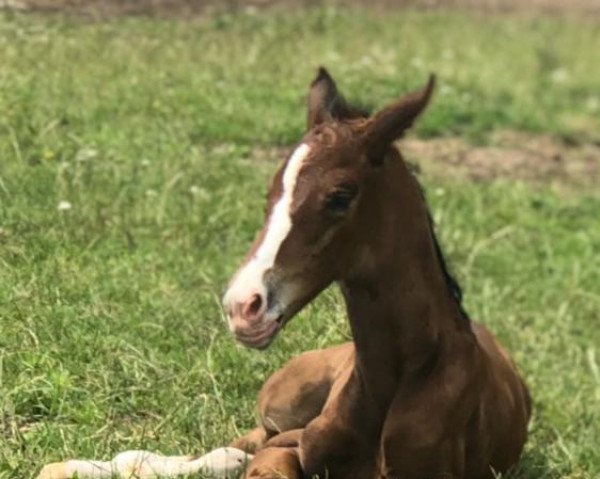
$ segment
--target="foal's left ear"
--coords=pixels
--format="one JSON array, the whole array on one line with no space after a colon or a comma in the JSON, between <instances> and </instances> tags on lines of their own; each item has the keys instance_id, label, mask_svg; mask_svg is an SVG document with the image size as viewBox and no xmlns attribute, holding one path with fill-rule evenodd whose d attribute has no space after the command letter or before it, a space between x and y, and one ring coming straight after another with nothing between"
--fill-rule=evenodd
<instances>
[{"instance_id":1,"label":"foal's left ear","mask_svg":"<svg viewBox=\"0 0 600 479\"><path fill-rule=\"evenodd\" d=\"M415 120L428 104L435 85L435 76L431 73L427 85L421 90L412 93L404 97L378 112L371 118L366 126L366 141L368 154L371 160L375 164L380 164L390 144L396 140L402 137L406 130L412 126Z\"/></svg>"},{"instance_id":2,"label":"foal's left ear","mask_svg":"<svg viewBox=\"0 0 600 479\"><path fill-rule=\"evenodd\" d=\"M350 116L350 110L345 100L338 90L335 82L329 73L324 67L320 67L315 78L310 86L308 98L308 109L307 126L309 130L317 125L330 120L340 120Z\"/></svg>"}]
</instances>

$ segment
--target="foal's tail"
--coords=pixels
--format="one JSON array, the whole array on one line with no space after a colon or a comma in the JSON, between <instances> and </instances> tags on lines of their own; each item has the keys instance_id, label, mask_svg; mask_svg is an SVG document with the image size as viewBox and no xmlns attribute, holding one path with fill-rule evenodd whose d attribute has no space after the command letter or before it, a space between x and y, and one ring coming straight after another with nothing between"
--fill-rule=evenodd
<instances>
[{"instance_id":1,"label":"foal's tail","mask_svg":"<svg viewBox=\"0 0 600 479\"><path fill-rule=\"evenodd\" d=\"M119 454L110 461L82 460L70 460L62 462L49 464L43 467L37 479L67 479L71 478L86 479L116 478L129 479L144 479L179 476L192 474L200 472L219 478L232 477L244 467L253 457L238 448L224 447L212 451L202 456L167 456L140 450L127 451Z\"/></svg>"}]
</instances>

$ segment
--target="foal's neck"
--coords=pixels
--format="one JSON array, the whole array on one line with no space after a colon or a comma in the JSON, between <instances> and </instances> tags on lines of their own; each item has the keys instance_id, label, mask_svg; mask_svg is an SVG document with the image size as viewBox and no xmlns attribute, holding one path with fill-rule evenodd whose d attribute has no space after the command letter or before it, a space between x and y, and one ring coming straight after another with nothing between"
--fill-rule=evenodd
<instances>
[{"instance_id":1,"label":"foal's neck","mask_svg":"<svg viewBox=\"0 0 600 479\"><path fill-rule=\"evenodd\" d=\"M437 253L425 203L418 184L400 158L392 158L385 166L384 187L377 186L379 202L369 214L377 218L377 227L370 232L372 239L371 245L364 258L358 259L356 267L341 283L346 302L357 355L356 372L377 401L382 412L386 410L393 394L401 381L409 381L435 364L443 344L457 334L471 334L468 320L463 318L458 304L451 294Z\"/></svg>"}]
</instances>

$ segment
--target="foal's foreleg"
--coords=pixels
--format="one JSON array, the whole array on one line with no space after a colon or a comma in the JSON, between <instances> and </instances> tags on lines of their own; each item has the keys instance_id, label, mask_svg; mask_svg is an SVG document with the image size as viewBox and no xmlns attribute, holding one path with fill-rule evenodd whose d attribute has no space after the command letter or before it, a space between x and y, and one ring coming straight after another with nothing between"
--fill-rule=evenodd
<instances>
[{"instance_id":1,"label":"foal's foreleg","mask_svg":"<svg viewBox=\"0 0 600 479\"><path fill-rule=\"evenodd\" d=\"M230 447L236 448L244 451L249 454L253 454L264 446L269 436L268 432L263 426L259 426L249 432L243 436L230 443Z\"/></svg>"},{"instance_id":2,"label":"foal's foreleg","mask_svg":"<svg viewBox=\"0 0 600 479\"><path fill-rule=\"evenodd\" d=\"M273 436L269 437L266 430L262 426L254 429L245 435L232 442L229 447L239 449L249 454L254 454L264 447L284 447L288 448L293 447L298 447L301 435L304 429L295 429L283 432Z\"/></svg>"},{"instance_id":3,"label":"foal's foreleg","mask_svg":"<svg viewBox=\"0 0 600 479\"><path fill-rule=\"evenodd\" d=\"M354 359L354 346L352 342L324 349L306 352L288 361L284 367L272 374L262 387L258 397L258 409L261 425L229 445L253 454L266 445L271 445L267 441L287 431L299 430L320 414L331 390L332 384Z\"/></svg>"},{"instance_id":4,"label":"foal's foreleg","mask_svg":"<svg viewBox=\"0 0 600 479\"><path fill-rule=\"evenodd\" d=\"M354 359L354 343L346 343L341 345L319 350L305 352L287 362L284 367L270 376L263 386L258 396L258 407L261 421L263 426L268 432L269 437L290 430L303 428L311 421L320 414L330 394L332 386L337 379L352 363Z\"/></svg>"}]
</instances>

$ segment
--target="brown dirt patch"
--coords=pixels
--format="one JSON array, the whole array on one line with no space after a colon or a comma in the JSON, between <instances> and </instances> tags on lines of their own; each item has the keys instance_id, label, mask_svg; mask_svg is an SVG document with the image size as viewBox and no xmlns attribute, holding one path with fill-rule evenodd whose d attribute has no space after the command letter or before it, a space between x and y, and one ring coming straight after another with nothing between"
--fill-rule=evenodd
<instances>
[{"instance_id":1,"label":"brown dirt patch","mask_svg":"<svg viewBox=\"0 0 600 479\"><path fill-rule=\"evenodd\" d=\"M556 185L560 187L588 187L600 185L600 146L594 144L576 145L569 145L549 135L533 135L511 131L505 131L494 134L489 146L473 146L460 138L446 138L429 140L407 139L401 145L404 156L420 170L427 175L477 181L489 181L497 179L517 180L539 185Z\"/></svg>"},{"instance_id":2,"label":"brown dirt patch","mask_svg":"<svg viewBox=\"0 0 600 479\"><path fill-rule=\"evenodd\" d=\"M136 14L178 16L190 15L218 11L232 11L253 8L265 8L277 6L288 8L331 4L344 5L359 5L382 8L401 8L405 7L424 8L462 8L490 12L505 12L524 11L563 14L600 15L600 0L595 0L0 0L0 8L4 8L24 10L65 12L88 15L101 16Z\"/></svg>"}]
</instances>

